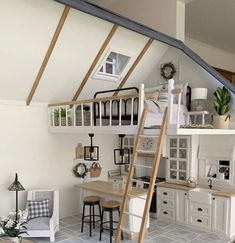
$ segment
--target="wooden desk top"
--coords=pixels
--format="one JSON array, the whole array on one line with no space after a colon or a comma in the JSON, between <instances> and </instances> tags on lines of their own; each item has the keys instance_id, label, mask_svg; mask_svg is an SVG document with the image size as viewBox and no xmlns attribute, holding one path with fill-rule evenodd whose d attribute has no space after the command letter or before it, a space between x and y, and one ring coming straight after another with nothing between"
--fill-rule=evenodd
<instances>
[{"instance_id":1,"label":"wooden desk top","mask_svg":"<svg viewBox=\"0 0 235 243\"><path fill-rule=\"evenodd\" d=\"M124 195L124 191L122 188L116 189L114 191L112 182L104 181L97 180L99 181L95 181L83 183L75 185L75 187L81 188L82 189L96 192L117 196L123 197ZM147 190L138 188L132 188L132 190L130 194L134 197L137 196L143 196L147 194Z\"/></svg>"}]
</instances>

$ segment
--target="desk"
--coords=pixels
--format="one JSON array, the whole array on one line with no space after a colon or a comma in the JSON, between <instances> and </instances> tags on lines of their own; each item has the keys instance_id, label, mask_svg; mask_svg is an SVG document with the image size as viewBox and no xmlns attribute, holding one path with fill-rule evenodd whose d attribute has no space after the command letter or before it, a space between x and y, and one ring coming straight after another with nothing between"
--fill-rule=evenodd
<instances>
[{"instance_id":1,"label":"desk","mask_svg":"<svg viewBox=\"0 0 235 243\"><path fill-rule=\"evenodd\" d=\"M86 196L91 195L99 196L102 200L114 200L118 201L122 204L122 199L124 195L124 190L120 188L121 189L113 189L113 183L111 182L105 181L101 181L97 180L99 181L95 181L83 183L75 185L75 187L83 190L82 197ZM145 203L147 195L147 190L138 188L132 188L132 191L130 192L131 196L129 199L127 210L129 213L141 216L143 215ZM139 232L140 231L141 219L137 217L129 215L124 218L126 218L125 223L125 228L129 230L130 231L129 235L131 239L134 239ZM147 229L149 226L149 220L148 218L147 225Z\"/></svg>"}]
</instances>

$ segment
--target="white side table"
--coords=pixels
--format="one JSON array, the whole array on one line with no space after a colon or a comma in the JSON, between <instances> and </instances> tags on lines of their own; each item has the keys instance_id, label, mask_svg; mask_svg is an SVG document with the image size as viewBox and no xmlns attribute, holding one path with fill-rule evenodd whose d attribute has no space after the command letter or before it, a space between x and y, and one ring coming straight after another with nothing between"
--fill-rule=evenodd
<instances>
[{"instance_id":1,"label":"white side table","mask_svg":"<svg viewBox=\"0 0 235 243\"><path fill-rule=\"evenodd\" d=\"M190 116L194 116L194 124L196 124L196 120L198 116L201 116L202 120L202 125L205 125L205 117L206 115L210 115L210 112L206 111L189 111L191 112L186 112L185 114L187 117L187 124L190 124Z\"/></svg>"}]
</instances>

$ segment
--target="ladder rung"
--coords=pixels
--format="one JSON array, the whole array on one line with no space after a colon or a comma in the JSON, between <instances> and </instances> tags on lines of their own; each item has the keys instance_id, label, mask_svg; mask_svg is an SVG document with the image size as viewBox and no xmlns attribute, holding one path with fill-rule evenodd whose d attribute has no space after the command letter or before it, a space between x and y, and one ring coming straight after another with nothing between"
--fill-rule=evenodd
<instances>
[{"instance_id":1,"label":"ladder rung","mask_svg":"<svg viewBox=\"0 0 235 243\"><path fill-rule=\"evenodd\" d=\"M139 164L135 164L136 167L139 167L152 169L154 167L150 166L142 165Z\"/></svg>"},{"instance_id":2,"label":"ladder rung","mask_svg":"<svg viewBox=\"0 0 235 243\"><path fill-rule=\"evenodd\" d=\"M124 212L124 214L135 217L143 219L142 218L142 216L135 214L127 212Z\"/></svg>"},{"instance_id":3,"label":"ladder rung","mask_svg":"<svg viewBox=\"0 0 235 243\"><path fill-rule=\"evenodd\" d=\"M126 195L130 198L134 198L132 197L136 198L144 200L145 200L147 199L143 197L130 194L128 194Z\"/></svg>"},{"instance_id":4,"label":"ladder rung","mask_svg":"<svg viewBox=\"0 0 235 243\"><path fill-rule=\"evenodd\" d=\"M149 134L150 135L146 134L143 134L138 137L145 138L158 138L161 136L157 135L153 135Z\"/></svg>"},{"instance_id":5,"label":"ladder rung","mask_svg":"<svg viewBox=\"0 0 235 243\"><path fill-rule=\"evenodd\" d=\"M131 231L121 226L120 229L125 232L131 234L137 233L133 231Z\"/></svg>"},{"instance_id":6,"label":"ladder rung","mask_svg":"<svg viewBox=\"0 0 235 243\"><path fill-rule=\"evenodd\" d=\"M155 154L156 152L157 151L143 150L136 150L136 152L144 154Z\"/></svg>"}]
</instances>

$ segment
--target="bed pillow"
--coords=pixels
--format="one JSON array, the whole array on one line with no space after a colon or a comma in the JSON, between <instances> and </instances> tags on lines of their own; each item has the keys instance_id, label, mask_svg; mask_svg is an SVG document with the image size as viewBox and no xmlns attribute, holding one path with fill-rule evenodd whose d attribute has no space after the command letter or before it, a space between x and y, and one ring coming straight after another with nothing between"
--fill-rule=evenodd
<instances>
[{"instance_id":1,"label":"bed pillow","mask_svg":"<svg viewBox=\"0 0 235 243\"><path fill-rule=\"evenodd\" d=\"M49 208L49 199L44 199L39 201L29 200L27 201L28 219L29 220L34 218L43 217L50 217Z\"/></svg>"},{"instance_id":2,"label":"bed pillow","mask_svg":"<svg viewBox=\"0 0 235 243\"><path fill-rule=\"evenodd\" d=\"M146 100L150 100L157 101L159 96L159 91L154 91L156 92L146 93L145 96Z\"/></svg>"}]
</instances>

